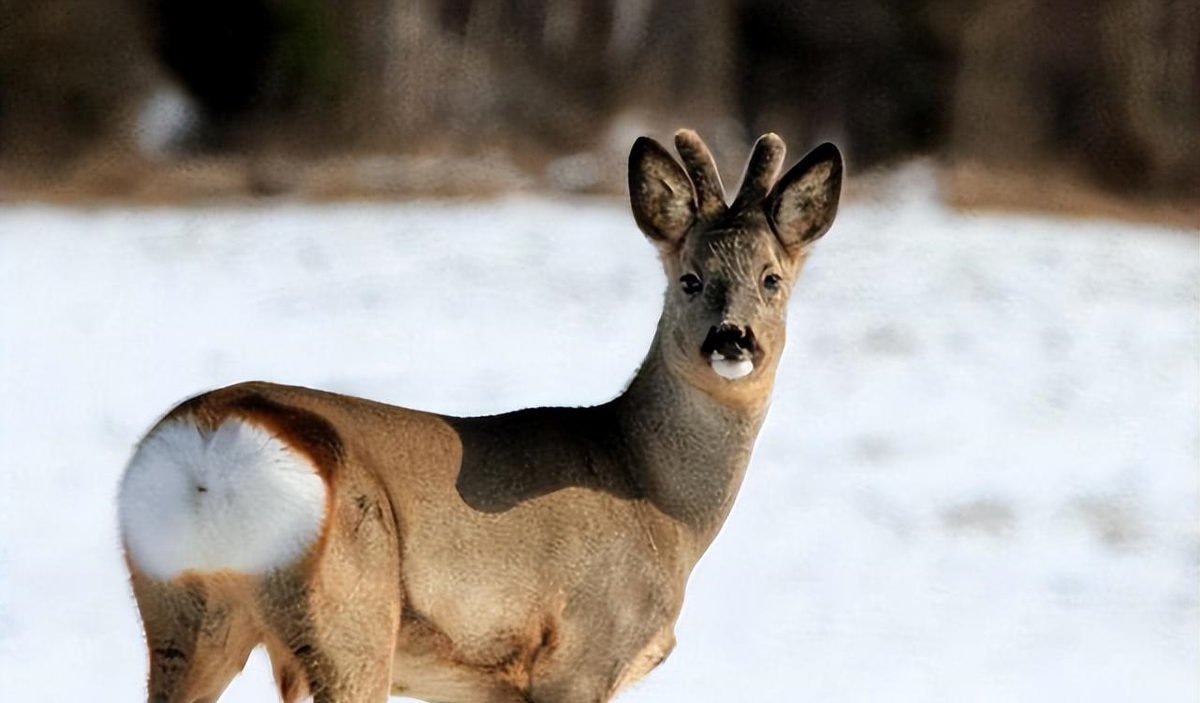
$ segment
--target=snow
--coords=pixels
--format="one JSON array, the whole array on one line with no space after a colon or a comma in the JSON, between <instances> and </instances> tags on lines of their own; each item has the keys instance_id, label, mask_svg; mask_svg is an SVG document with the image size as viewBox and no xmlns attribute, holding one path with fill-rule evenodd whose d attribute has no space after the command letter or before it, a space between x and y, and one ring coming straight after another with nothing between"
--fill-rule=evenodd
<instances>
[{"instance_id":1,"label":"snow","mask_svg":"<svg viewBox=\"0 0 1200 703\"><path fill-rule=\"evenodd\" d=\"M1198 389L1200 385L1198 233L1113 222L955 212L939 205L929 172L910 167L877 199L848 204L810 261L792 299L788 350L744 489L722 534L693 574L672 657L621 701L815 700L820 701L1195 701L1198 688ZM516 196L496 201L134 209L16 205L0 209L0 618L0 691L13 700L128 701L143 696L146 657L118 543L115 498L120 472L138 438L173 402L206 389L253 377L324 388L441 412L476 415L530 405L599 403L620 389L649 345L665 281L622 202ZM221 701L273 700L266 658L258 651Z\"/></svg>"}]
</instances>

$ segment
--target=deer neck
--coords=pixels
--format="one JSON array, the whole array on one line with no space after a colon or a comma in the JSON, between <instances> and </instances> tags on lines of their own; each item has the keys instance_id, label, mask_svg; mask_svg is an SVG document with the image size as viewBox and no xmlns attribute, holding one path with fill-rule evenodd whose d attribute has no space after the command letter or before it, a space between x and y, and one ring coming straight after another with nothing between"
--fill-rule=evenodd
<instances>
[{"instance_id":1,"label":"deer neck","mask_svg":"<svg viewBox=\"0 0 1200 703\"><path fill-rule=\"evenodd\" d=\"M732 403L730 398L719 399L692 384L670 366L661 351L661 330L644 362L626 391L614 401L616 416L632 457L631 472L649 501L662 512L687 526L696 538L701 553L709 545L726 518L742 482L757 434L765 417L773 369L763 369L768 375L760 392Z\"/></svg>"}]
</instances>

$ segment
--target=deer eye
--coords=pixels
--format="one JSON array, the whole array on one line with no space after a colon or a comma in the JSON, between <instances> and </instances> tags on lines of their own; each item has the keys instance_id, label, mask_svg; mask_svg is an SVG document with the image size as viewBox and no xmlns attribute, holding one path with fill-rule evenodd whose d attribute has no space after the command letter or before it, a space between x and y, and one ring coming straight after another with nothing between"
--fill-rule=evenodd
<instances>
[{"instance_id":1,"label":"deer eye","mask_svg":"<svg viewBox=\"0 0 1200 703\"><path fill-rule=\"evenodd\" d=\"M696 274L688 273L680 277L680 283L683 290L688 296L693 296L699 293L703 290L703 283Z\"/></svg>"},{"instance_id":2,"label":"deer eye","mask_svg":"<svg viewBox=\"0 0 1200 703\"><path fill-rule=\"evenodd\" d=\"M774 291L779 289L781 282L781 277L773 272L765 276L763 280L763 285L767 290Z\"/></svg>"}]
</instances>

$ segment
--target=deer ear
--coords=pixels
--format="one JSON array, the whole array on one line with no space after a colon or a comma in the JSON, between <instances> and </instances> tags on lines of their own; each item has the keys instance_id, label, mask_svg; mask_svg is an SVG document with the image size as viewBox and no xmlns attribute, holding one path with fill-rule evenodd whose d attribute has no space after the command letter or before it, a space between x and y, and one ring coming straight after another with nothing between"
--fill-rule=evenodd
<instances>
[{"instance_id":1,"label":"deer ear","mask_svg":"<svg viewBox=\"0 0 1200 703\"><path fill-rule=\"evenodd\" d=\"M682 168L659 143L646 137L639 137L631 150L628 175L632 209L636 222L645 235L657 244L678 244L694 221L696 209L695 194L690 180Z\"/></svg>"},{"instance_id":2,"label":"deer ear","mask_svg":"<svg viewBox=\"0 0 1200 703\"><path fill-rule=\"evenodd\" d=\"M842 157L837 147L830 143L824 143L811 151L780 180L766 200L766 213L777 236L789 251L797 250L819 238L827 232L834 220L840 197L843 167Z\"/></svg>"}]
</instances>

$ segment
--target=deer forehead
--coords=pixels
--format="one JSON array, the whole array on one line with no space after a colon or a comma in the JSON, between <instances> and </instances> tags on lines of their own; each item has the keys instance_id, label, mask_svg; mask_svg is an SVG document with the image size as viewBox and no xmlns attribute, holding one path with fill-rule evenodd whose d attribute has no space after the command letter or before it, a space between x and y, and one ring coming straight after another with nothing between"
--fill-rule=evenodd
<instances>
[{"instance_id":1,"label":"deer forehead","mask_svg":"<svg viewBox=\"0 0 1200 703\"><path fill-rule=\"evenodd\" d=\"M781 261L779 247L770 233L748 228L711 233L697 240L686 256L696 268L708 275L721 274L737 275L756 274L765 267L778 267Z\"/></svg>"}]
</instances>

